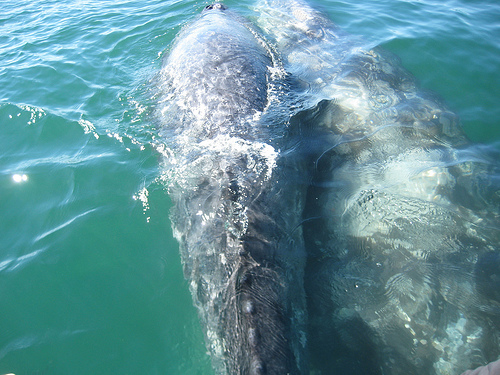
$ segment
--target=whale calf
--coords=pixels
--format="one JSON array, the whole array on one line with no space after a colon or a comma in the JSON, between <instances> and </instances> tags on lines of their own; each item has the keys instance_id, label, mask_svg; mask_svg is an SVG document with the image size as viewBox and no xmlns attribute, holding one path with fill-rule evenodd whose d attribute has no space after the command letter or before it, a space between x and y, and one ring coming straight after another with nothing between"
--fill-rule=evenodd
<instances>
[{"instance_id":1,"label":"whale calf","mask_svg":"<svg viewBox=\"0 0 500 375\"><path fill-rule=\"evenodd\" d=\"M287 124L280 116L266 116L283 91L281 71L270 48L249 23L218 2L206 7L200 16L179 33L164 61L158 76L157 114L166 146L164 150L165 177L173 204L171 219L174 234L179 243L185 276L188 280L194 303L198 308L215 371L221 374L306 374L307 362L304 355L306 314L303 280L305 252L300 224L307 186L300 183L304 169L301 162L290 150L285 137Z\"/></svg>"},{"instance_id":2,"label":"whale calf","mask_svg":"<svg viewBox=\"0 0 500 375\"><path fill-rule=\"evenodd\" d=\"M279 53L285 69L306 88L302 96L307 109L295 119L316 132L314 137L323 139L309 154L313 156L315 175L306 203L304 231L308 260L305 275L309 319L312 366L321 373L406 374L456 374L498 359L500 336L500 254L498 160L471 144L461 130L457 116L436 96L420 89L415 80L393 55L346 34L321 13L302 0L260 0L255 7L257 24Z\"/></svg>"}]
</instances>

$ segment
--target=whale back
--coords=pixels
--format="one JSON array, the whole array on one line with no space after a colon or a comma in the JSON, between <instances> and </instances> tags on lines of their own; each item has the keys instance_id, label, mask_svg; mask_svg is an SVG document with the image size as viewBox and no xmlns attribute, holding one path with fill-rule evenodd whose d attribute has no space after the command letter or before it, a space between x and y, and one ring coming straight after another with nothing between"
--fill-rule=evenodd
<instances>
[{"instance_id":1,"label":"whale back","mask_svg":"<svg viewBox=\"0 0 500 375\"><path fill-rule=\"evenodd\" d=\"M214 5L182 30L165 59L159 75L158 113L166 146L164 152L165 179L173 202L171 217L174 236L178 240L186 278L202 323L215 370L221 374L299 374L304 362L302 330L305 319L305 299L303 287L304 250L301 229L296 229L300 222L305 189L290 181L300 181L301 165L296 165L295 160L282 156L273 135L286 133L287 122L267 117L276 69L274 57L265 42L246 21L223 7Z\"/></svg>"},{"instance_id":2,"label":"whale back","mask_svg":"<svg viewBox=\"0 0 500 375\"><path fill-rule=\"evenodd\" d=\"M160 74L164 95L160 104L160 110L163 117L168 113L180 112L189 117L174 122L178 133L188 134L197 139L209 138L221 133L241 136L249 132L248 123L254 121L267 105L267 83L268 67L272 65L271 56L264 43L246 21L236 14L222 7L203 11L201 16L182 30L176 39L170 52L165 58Z\"/></svg>"}]
</instances>

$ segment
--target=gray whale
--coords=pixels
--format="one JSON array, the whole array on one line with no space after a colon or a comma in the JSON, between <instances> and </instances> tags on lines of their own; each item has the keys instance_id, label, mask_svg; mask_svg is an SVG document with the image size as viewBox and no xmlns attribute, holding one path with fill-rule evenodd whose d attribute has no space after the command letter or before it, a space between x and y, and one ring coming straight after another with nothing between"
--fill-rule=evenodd
<instances>
[{"instance_id":1,"label":"gray whale","mask_svg":"<svg viewBox=\"0 0 500 375\"><path fill-rule=\"evenodd\" d=\"M469 142L460 128L458 117L436 96L421 89L395 56L343 32L324 15L302 0L260 0L255 7L257 24L281 56L285 69L308 88L302 97L307 110L295 119L316 132L312 137L324 140L311 153L315 163L314 181L308 193L304 229L308 257L305 279L310 325L311 366L323 373L406 374L456 374L497 359L500 354L499 245L500 241L499 162Z\"/></svg>"},{"instance_id":2,"label":"gray whale","mask_svg":"<svg viewBox=\"0 0 500 375\"><path fill-rule=\"evenodd\" d=\"M287 148L285 137L287 123L278 117L266 115L275 97L280 95L280 69L266 43L248 23L221 4L205 7L202 15L180 32L165 59L158 77L157 112L166 146L164 150L165 177L174 206L171 213L173 231L180 245L181 256L194 302L198 309L215 370L222 374L299 374L307 371L304 353L306 312L303 279L305 253L300 223L306 190L302 184L303 164Z\"/></svg>"},{"instance_id":3,"label":"gray whale","mask_svg":"<svg viewBox=\"0 0 500 375\"><path fill-rule=\"evenodd\" d=\"M246 21L218 3L207 7L200 17L180 31L158 75L157 115L163 127L165 176L174 205L170 216L194 302L198 309L217 374L307 374L306 341L313 356L313 366L318 373L415 374L457 373L498 358L500 337L500 303L497 285L500 272L498 183L491 177L499 175L494 163L470 144L461 130L457 117L435 96L422 90L394 56L343 33L326 17L301 0L260 0L255 8L259 33ZM286 83L291 74L297 93Z\"/></svg>"}]
</instances>

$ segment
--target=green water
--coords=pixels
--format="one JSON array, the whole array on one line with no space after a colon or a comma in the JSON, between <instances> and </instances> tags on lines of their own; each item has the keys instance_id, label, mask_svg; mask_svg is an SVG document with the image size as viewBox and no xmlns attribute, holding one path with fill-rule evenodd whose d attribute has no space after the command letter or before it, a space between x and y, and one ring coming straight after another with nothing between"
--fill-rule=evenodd
<instances>
[{"instance_id":1,"label":"green water","mask_svg":"<svg viewBox=\"0 0 500 375\"><path fill-rule=\"evenodd\" d=\"M208 2L184 1L65 1L45 0L29 2L5 0L0 18L0 374L210 374L212 370L203 341L203 336L181 267L177 245L172 236L168 215L170 202L160 181L155 124L152 119L151 80L160 65L162 55L182 25L198 13ZM465 131L473 141L498 146L500 139L500 5L495 1L328 1L316 2L340 27L399 54L404 65L417 76L423 86L438 92L461 117ZM227 5L250 17L250 1L227 1Z\"/></svg>"}]
</instances>

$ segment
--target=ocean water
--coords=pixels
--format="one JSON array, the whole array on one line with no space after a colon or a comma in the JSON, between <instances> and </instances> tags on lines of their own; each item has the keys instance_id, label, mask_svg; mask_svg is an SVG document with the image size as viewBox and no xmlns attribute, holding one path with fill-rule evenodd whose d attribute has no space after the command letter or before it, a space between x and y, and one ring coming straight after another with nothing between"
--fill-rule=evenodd
<instances>
[{"instance_id":1,"label":"ocean water","mask_svg":"<svg viewBox=\"0 0 500 375\"><path fill-rule=\"evenodd\" d=\"M43 0L36 2L3 0L0 23L0 373L25 374L212 374L201 328L182 271L177 243L173 240L168 217L170 202L162 183L157 146L161 143L152 114L155 104L151 97L151 83L175 34L209 2L198 1L149 1ZM437 92L460 117L464 130L471 140L495 148L500 148L500 5L495 1L450 0L446 1L322 1L314 3L343 29L396 53L424 87ZM228 6L251 18L251 1L226 1Z\"/></svg>"}]
</instances>

